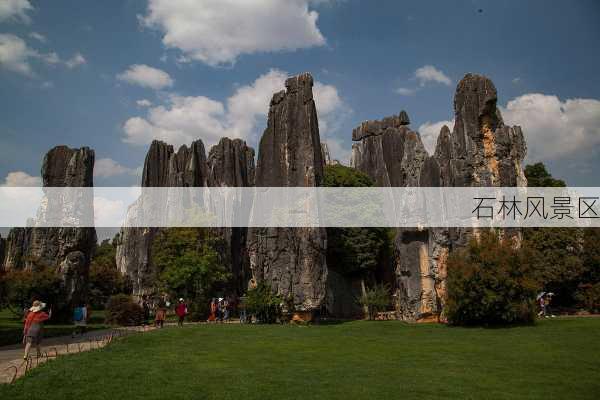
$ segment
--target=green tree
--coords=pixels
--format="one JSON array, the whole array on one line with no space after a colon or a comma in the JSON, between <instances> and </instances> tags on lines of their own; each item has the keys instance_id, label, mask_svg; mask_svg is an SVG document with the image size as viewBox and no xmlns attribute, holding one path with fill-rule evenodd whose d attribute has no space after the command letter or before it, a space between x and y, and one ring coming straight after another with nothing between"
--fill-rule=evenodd
<instances>
[{"instance_id":1,"label":"green tree","mask_svg":"<svg viewBox=\"0 0 600 400\"><path fill-rule=\"evenodd\" d=\"M391 302L390 291L389 285L376 285L366 290L357 301L366 311L366 316L368 320L373 320L378 312L385 311Z\"/></svg>"},{"instance_id":2,"label":"green tree","mask_svg":"<svg viewBox=\"0 0 600 400\"><path fill-rule=\"evenodd\" d=\"M39 300L44 302L55 311L64 309L66 295L61 278L53 268L40 268L35 271L27 270L17 270L6 273L3 277L6 298L4 302L13 313L18 316L22 315L22 310L30 306L33 300Z\"/></svg>"},{"instance_id":3,"label":"green tree","mask_svg":"<svg viewBox=\"0 0 600 400\"><path fill-rule=\"evenodd\" d=\"M554 178L548 171L543 163L539 162L534 164L528 165L525 168L525 174L528 181L528 187L566 187L566 183L562 180Z\"/></svg>"},{"instance_id":4,"label":"green tree","mask_svg":"<svg viewBox=\"0 0 600 400\"><path fill-rule=\"evenodd\" d=\"M273 324L281 317L283 298L273 292L270 286L262 282L254 288L248 290L245 302L248 313L254 316L261 323Z\"/></svg>"},{"instance_id":5,"label":"green tree","mask_svg":"<svg viewBox=\"0 0 600 400\"><path fill-rule=\"evenodd\" d=\"M345 274L360 274L364 275L374 271L391 254L392 232L389 228L327 228L328 247L327 254L327 263L329 267ZM373 187L373 181L365 174L352 168L339 165L325 166L324 186L333 187ZM352 213L356 210L347 210L341 205L335 212L342 213Z\"/></svg>"},{"instance_id":6,"label":"green tree","mask_svg":"<svg viewBox=\"0 0 600 400\"><path fill-rule=\"evenodd\" d=\"M511 240L501 240L493 231L484 231L478 239L473 238L465 249L452 253L448 260L446 311L449 323L456 325L495 325L534 322L536 308L535 297L540 287L533 277L531 251L525 247L515 247Z\"/></svg>"},{"instance_id":7,"label":"green tree","mask_svg":"<svg viewBox=\"0 0 600 400\"><path fill-rule=\"evenodd\" d=\"M89 280L89 301L93 308L104 308L110 296L121 293L130 294L132 289L130 281L118 271L116 264L116 248L113 242L107 239L97 245L90 265Z\"/></svg>"},{"instance_id":8,"label":"green tree","mask_svg":"<svg viewBox=\"0 0 600 400\"><path fill-rule=\"evenodd\" d=\"M585 270L581 257L581 247L583 230L575 228L525 228L523 232L524 246L532 250L533 262L533 274L545 291L553 292L557 295L553 298L553 306L572 306L576 304L575 293L581 281L581 276ZM564 181L553 177L542 162L525 166L525 172L528 182L528 186L534 187L562 187L566 186Z\"/></svg>"},{"instance_id":9,"label":"green tree","mask_svg":"<svg viewBox=\"0 0 600 400\"><path fill-rule=\"evenodd\" d=\"M216 251L217 240L211 237L209 231L205 229L185 228L171 228L162 230L153 242L152 253L152 261L156 268L158 274L159 290L167 292L173 297L183 297L192 302L191 306L193 317L202 317L207 311L208 303L210 298L229 281L231 275L220 260Z\"/></svg>"}]
</instances>

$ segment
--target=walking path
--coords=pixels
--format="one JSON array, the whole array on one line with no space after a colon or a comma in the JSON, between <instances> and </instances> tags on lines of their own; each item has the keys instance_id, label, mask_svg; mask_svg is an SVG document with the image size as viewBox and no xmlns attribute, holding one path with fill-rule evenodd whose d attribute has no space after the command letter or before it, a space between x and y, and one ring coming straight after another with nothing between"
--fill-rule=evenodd
<instances>
[{"instance_id":1,"label":"walking path","mask_svg":"<svg viewBox=\"0 0 600 400\"><path fill-rule=\"evenodd\" d=\"M110 329L91 331L73 338L72 336L63 336L44 339L41 348L41 355L37 356L35 348L32 348L29 360L23 360L23 344L18 344L0 347L0 384L5 383L9 383L23 375L29 370L50 360L59 356L81 352L104 347L115 338L131 334L147 332L156 329L154 326L137 326L133 327L122 327Z\"/></svg>"}]
</instances>

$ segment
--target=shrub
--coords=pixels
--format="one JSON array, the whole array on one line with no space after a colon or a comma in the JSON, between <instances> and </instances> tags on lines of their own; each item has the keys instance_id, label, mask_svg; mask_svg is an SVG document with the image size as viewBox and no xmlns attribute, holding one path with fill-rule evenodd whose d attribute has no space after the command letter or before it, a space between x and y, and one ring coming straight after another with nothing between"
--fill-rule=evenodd
<instances>
[{"instance_id":1,"label":"shrub","mask_svg":"<svg viewBox=\"0 0 600 400\"><path fill-rule=\"evenodd\" d=\"M106 323L126 326L139 325L144 321L144 310L140 305L134 302L131 296L123 294L118 294L110 297L106 310Z\"/></svg>"},{"instance_id":2,"label":"shrub","mask_svg":"<svg viewBox=\"0 0 600 400\"><path fill-rule=\"evenodd\" d=\"M281 306L283 299L279 296L273 293L271 287L261 282L257 287L248 291L246 298L246 307L249 314L254 316L260 323L275 323L281 317L282 311Z\"/></svg>"},{"instance_id":3,"label":"shrub","mask_svg":"<svg viewBox=\"0 0 600 400\"><path fill-rule=\"evenodd\" d=\"M481 234L479 240L472 239L466 249L454 253L448 260L447 294L446 309L449 323L456 325L492 325L534 322L536 308L535 297L539 289L532 273L532 258L527 248L515 248L511 240L501 241L495 233L487 231Z\"/></svg>"},{"instance_id":4,"label":"shrub","mask_svg":"<svg viewBox=\"0 0 600 400\"><path fill-rule=\"evenodd\" d=\"M390 289L388 285L382 285L378 285L366 290L358 300L358 302L367 312L366 318L370 320L374 319L377 312L385 311L390 304Z\"/></svg>"},{"instance_id":5,"label":"shrub","mask_svg":"<svg viewBox=\"0 0 600 400\"><path fill-rule=\"evenodd\" d=\"M594 313L600 312L600 282L593 284L582 284L577 292L575 296L579 303L579 305L588 311Z\"/></svg>"}]
</instances>

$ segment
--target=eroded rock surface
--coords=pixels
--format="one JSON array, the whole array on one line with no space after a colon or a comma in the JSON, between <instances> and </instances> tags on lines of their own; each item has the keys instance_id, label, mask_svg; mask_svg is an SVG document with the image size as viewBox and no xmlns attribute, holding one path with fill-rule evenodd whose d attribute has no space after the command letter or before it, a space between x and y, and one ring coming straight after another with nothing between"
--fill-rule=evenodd
<instances>
[{"instance_id":1,"label":"eroded rock surface","mask_svg":"<svg viewBox=\"0 0 600 400\"><path fill-rule=\"evenodd\" d=\"M34 228L13 228L9 234L4 265L5 270L18 269L24 269L35 270L44 267L52 268L59 271L68 289L69 295L65 302L70 305L84 300L87 294L87 281L91 257L96 241L96 233L94 228L70 228L66 227L50 228L32 227ZM72 149L66 146L57 146L49 151L44 157L41 173L44 187L93 187L94 151L86 147L78 149ZM49 209L62 207L65 205L50 197L47 204L41 205L38 215L45 215ZM85 195L77 199L82 207L91 208L93 199L89 196ZM68 274L62 266L67 261L77 259L77 268L68 268Z\"/></svg>"},{"instance_id":2,"label":"eroded rock surface","mask_svg":"<svg viewBox=\"0 0 600 400\"><path fill-rule=\"evenodd\" d=\"M248 146L244 140L236 139L222 138L219 143L211 148L208 158L208 182L210 187L247 187L254 186L255 169L254 156L254 149ZM231 228L218 228L213 231L223 239L223 248L221 253L226 255L226 263L229 267L233 277L234 290L240 295L244 293L247 284L251 277L248 254L246 246L247 240L248 228L242 227L235 227ZM242 206L242 198L235 198L234 212Z\"/></svg>"},{"instance_id":3,"label":"eroded rock surface","mask_svg":"<svg viewBox=\"0 0 600 400\"><path fill-rule=\"evenodd\" d=\"M445 125L441 130L433 156L427 154L417 133L410 131L404 122L410 121L405 113L378 121L366 121L353 131L353 140L359 141L353 145L352 165L373 178L378 186L419 186L423 187L456 186L526 186L522 163L527 151L521 128L505 126L497 106L497 92L492 82L487 77L468 73L457 85L454 103L455 123L452 133ZM472 232L468 229L451 229L429 228L425 229L398 229L395 240L396 300L397 311L403 319L414 320L428 319L443 314L447 258L451 251L465 245Z\"/></svg>"},{"instance_id":4,"label":"eroded rock surface","mask_svg":"<svg viewBox=\"0 0 600 400\"><path fill-rule=\"evenodd\" d=\"M183 145L176 153L172 146L156 139L151 145L146 156L144 166L142 178L142 187L187 187L206 186L208 181L208 169L205 149L201 140L194 141L190 147ZM133 286L133 293L139 297L153 291L156 275L151 260L151 249L153 240L159 229L152 227L143 228L122 228L117 242L116 255L117 266L121 272L129 277Z\"/></svg>"},{"instance_id":5,"label":"eroded rock surface","mask_svg":"<svg viewBox=\"0 0 600 400\"><path fill-rule=\"evenodd\" d=\"M256 186L293 187L304 187L319 186L323 178L323 159L316 110L312 92L313 80L311 74L302 74L286 80L286 90L274 94L270 104L268 123L260 142L256 172ZM326 232L324 228L254 228L249 231L248 247L253 278L258 282L265 281L290 304L297 310L306 311L314 311L322 306L325 299L327 273L326 260Z\"/></svg>"}]
</instances>

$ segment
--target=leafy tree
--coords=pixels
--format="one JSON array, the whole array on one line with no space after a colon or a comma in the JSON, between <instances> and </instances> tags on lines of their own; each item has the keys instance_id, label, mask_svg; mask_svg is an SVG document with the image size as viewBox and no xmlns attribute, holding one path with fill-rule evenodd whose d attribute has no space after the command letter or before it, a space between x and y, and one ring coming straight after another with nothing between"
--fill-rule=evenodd
<instances>
[{"instance_id":1,"label":"leafy tree","mask_svg":"<svg viewBox=\"0 0 600 400\"><path fill-rule=\"evenodd\" d=\"M107 239L100 244L96 248L91 262L89 276L89 296L90 304L95 308L104 308L110 296L120 293L130 294L132 289L130 281L118 271L116 264L116 249L114 244Z\"/></svg>"},{"instance_id":2,"label":"leafy tree","mask_svg":"<svg viewBox=\"0 0 600 400\"><path fill-rule=\"evenodd\" d=\"M17 270L6 273L3 278L6 297L4 301L8 307L12 310L15 315L21 316L24 309L30 306L34 300L39 300L44 302L54 310L60 310L65 307L64 300L66 296L61 277L51 268L41 268L35 271L28 270Z\"/></svg>"},{"instance_id":3,"label":"leafy tree","mask_svg":"<svg viewBox=\"0 0 600 400\"><path fill-rule=\"evenodd\" d=\"M600 243L600 228L584 228L582 252L583 271L579 285L575 297L579 304L591 312L600 312L600 246L597 244Z\"/></svg>"},{"instance_id":4,"label":"leafy tree","mask_svg":"<svg viewBox=\"0 0 600 400\"><path fill-rule=\"evenodd\" d=\"M550 291L556 294L553 300L553 306L573 306L576 301L574 296L581 279L581 275L584 271L581 255L582 230L575 228L525 228L523 232L524 246L532 250L533 262L533 274L545 291ZM542 162L525 166L525 172L528 182L528 186L535 187L566 187L565 181L553 178Z\"/></svg>"},{"instance_id":5,"label":"leafy tree","mask_svg":"<svg viewBox=\"0 0 600 400\"><path fill-rule=\"evenodd\" d=\"M544 164L540 162L534 164L526 166L524 171L528 182L528 187L566 187L566 183L562 180L553 178L551 174L547 170Z\"/></svg>"},{"instance_id":6,"label":"leafy tree","mask_svg":"<svg viewBox=\"0 0 600 400\"><path fill-rule=\"evenodd\" d=\"M247 310L250 315L254 315L257 320L261 323L274 323L281 317L282 309L281 309L283 300L281 296L274 294L271 288L268 284L261 282L254 288L248 290L245 303Z\"/></svg>"},{"instance_id":7,"label":"leafy tree","mask_svg":"<svg viewBox=\"0 0 600 400\"><path fill-rule=\"evenodd\" d=\"M327 254L327 261L328 267L333 268L345 274L360 274L364 275L374 271L391 252L391 230L386 228L327 228L328 247ZM325 166L324 186L333 187L373 187L373 182L365 173L341 165ZM336 202L337 213L353 213L357 211L344 209L343 202ZM369 210L361 210L361 212L369 212Z\"/></svg>"},{"instance_id":8,"label":"leafy tree","mask_svg":"<svg viewBox=\"0 0 600 400\"><path fill-rule=\"evenodd\" d=\"M479 239L473 238L465 249L452 253L448 261L447 293L446 310L449 323L456 325L495 325L534 322L536 306L535 297L540 287L533 277L531 251L525 247L515 247L511 240L500 240L496 233L489 231L484 231Z\"/></svg>"},{"instance_id":9,"label":"leafy tree","mask_svg":"<svg viewBox=\"0 0 600 400\"><path fill-rule=\"evenodd\" d=\"M182 228L171 228L162 230L154 241L152 249L152 260L157 269L159 286L157 289L168 292L174 297L183 297L192 301L192 312L198 316L207 312L209 298L232 277L220 260L216 251L217 239L211 238L207 229Z\"/></svg>"}]
</instances>

